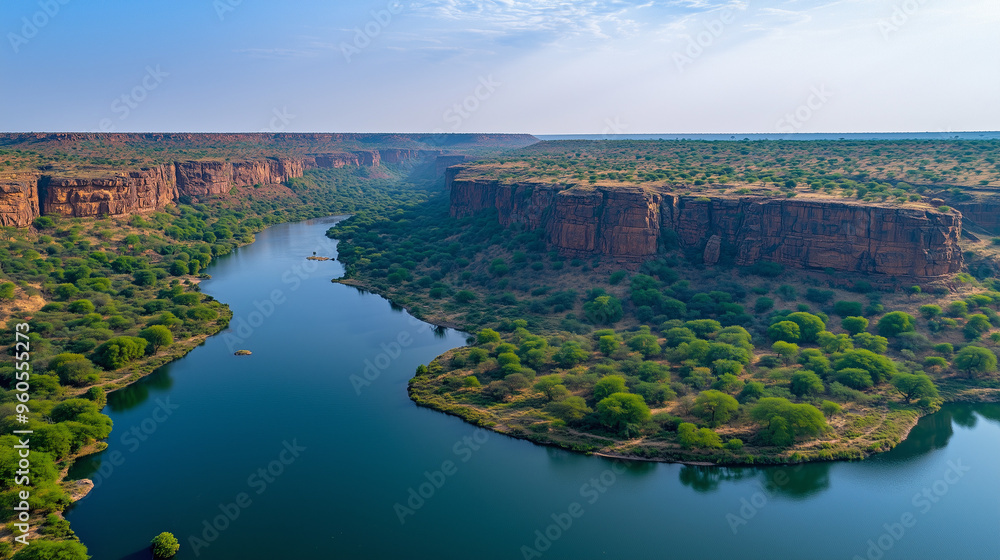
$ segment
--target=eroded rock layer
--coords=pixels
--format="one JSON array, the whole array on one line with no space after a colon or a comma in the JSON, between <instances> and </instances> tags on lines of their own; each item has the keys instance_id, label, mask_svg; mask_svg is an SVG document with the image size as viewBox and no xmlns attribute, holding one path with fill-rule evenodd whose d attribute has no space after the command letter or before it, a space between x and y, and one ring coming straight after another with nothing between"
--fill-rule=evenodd
<instances>
[{"instance_id":1,"label":"eroded rock layer","mask_svg":"<svg viewBox=\"0 0 1000 560\"><path fill-rule=\"evenodd\" d=\"M809 268L910 277L936 277L958 272L963 264L959 243L962 215L955 211L942 212L934 209L844 202L834 200L755 197L692 197L652 191L638 187L585 188L526 183L504 184L490 179L461 178L461 166L449 168L447 178L451 196L451 214L459 218L495 209L503 226L518 223L532 229L545 228L549 243L567 257L606 255L619 261L635 263L653 258L666 240L675 240L683 249L701 255L707 265L723 261L744 266L766 260L797 268Z\"/></svg>"}]
</instances>

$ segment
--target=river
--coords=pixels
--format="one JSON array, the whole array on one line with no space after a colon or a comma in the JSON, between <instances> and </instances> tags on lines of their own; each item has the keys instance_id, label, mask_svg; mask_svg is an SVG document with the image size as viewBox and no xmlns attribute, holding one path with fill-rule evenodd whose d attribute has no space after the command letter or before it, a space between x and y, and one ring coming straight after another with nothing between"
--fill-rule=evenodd
<instances>
[{"instance_id":1,"label":"river","mask_svg":"<svg viewBox=\"0 0 1000 560\"><path fill-rule=\"evenodd\" d=\"M211 264L201 290L230 305L235 315L230 329L137 383L110 395L106 412L116 424L107 450L75 464L70 476L93 478L98 486L66 514L95 560L146 559L149 540L161 531L172 531L182 543L177 559L674 559L948 559L997 559L1000 546L1000 405L951 405L921 420L908 439L894 450L865 461L764 468L718 468L649 463L623 463L571 453L481 431L458 419L413 405L405 390L415 367L465 342L466 334L421 323L381 297L329 281L344 272L338 261L306 261L308 255L335 256L336 243L323 235L339 217L269 227L251 244ZM235 349L251 349L252 356L233 356Z\"/></svg>"}]
</instances>

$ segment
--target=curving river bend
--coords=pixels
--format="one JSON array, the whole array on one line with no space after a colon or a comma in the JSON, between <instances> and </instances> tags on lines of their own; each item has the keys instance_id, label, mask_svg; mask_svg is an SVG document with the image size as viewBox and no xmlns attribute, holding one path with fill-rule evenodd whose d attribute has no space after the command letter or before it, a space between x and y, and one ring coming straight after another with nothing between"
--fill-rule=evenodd
<instances>
[{"instance_id":1,"label":"curving river bend","mask_svg":"<svg viewBox=\"0 0 1000 560\"><path fill-rule=\"evenodd\" d=\"M183 544L177 559L673 559L968 559L1000 559L1000 405L951 405L922 421L896 450L862 462L763 468L714 468L648 463L622 463L560 451L481 431L453 417L417 407L407 398L406 385L416 366L465 341L465 334L420 323L381 297L329 281L343 273L340 263L305 261L307 255L335 256L336 243L323 235L338 217L272 227L258 235L256 242L214 262L201 290L230 305L235 315L230 329L140 382L110 395L106 411L116 423L107 450L75 464L70 476L93 478L98 486L66 514L95 560L146 559L149 539L163 531L173 532ZM234 350L252 349L252 357L235 357Z\"/></svg>"}]
</instances>

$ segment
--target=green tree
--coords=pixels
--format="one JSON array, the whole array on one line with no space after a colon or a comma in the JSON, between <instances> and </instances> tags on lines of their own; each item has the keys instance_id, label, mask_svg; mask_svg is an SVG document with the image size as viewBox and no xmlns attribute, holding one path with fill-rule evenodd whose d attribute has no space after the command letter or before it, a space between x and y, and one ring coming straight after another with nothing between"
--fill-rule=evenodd
<instances>
[{"instance_id":1,"label":"green tree","mask_svg":"<svg viewBox=\"0 0 1000 560\"><path fill-rule=\"evenodd\" d=\"M592 301L585 303L583 307L585 315L590 322L596 324L612 324L621 320L624 315L621 303L618 299L608 295L604 295L596 298Z\"/></svg>"},{"instance_id":2,"label":"green tree","mask_svg":"<svg viewBox=\"0 0 1000 560\"><path fill-rule=\"evenodd\" d=\"M790 390L793 394L799 397L817 395L823 392L825 388L821 378L812 371L803 370L793 374L791 379Z\"/></svg>"},{"instance_id":3,"label":"green tree","mask_svg":"<svg viewBox=\"0 0 1000 560\"><path fill-rule=\"evenodd\" d=\"M877 385L889 380L896 372L896 367L894 363L884 356L880 356L868 350L860 349L862 350L851 350L843 353L840 358L835 361L835 369L839 371L846 368L856 368L864 370L869 373L873 382Z\"/></svg>"},{"instance_id":4,"label":"green tree","mask_svg":"<svg viewBox=\"0 0 1000 560\"><path fill-rule=\"evenodd\" d=\"M694 424L688 423L681 423L678 427L678 440L685 448L720 448L723 446L721 438L717 433L708 428L704 428L698 429Z\"/></svg>"},{"instance_id":5,"label":"green tree","mask_svg":"<svg viewBox=\"0 0 1000 560\"><path fill-rule=\"evenodd\" d=\"M545 410L554 416L568 423L579 421L592 412L582 397L574 396L569 396L561 400L552 402L547 405Z\"/></svg>"},{"instance_id":6,"label":"green tree","mask_svg":"<svg viewBox=\"0 0 1000 560\"><path fill-rule=\"evenodd\" d=\"M728 421L731 417L739 408L739 403L735 398L727 394L717 390L708 390L699 394L695 401L692 412L701 417L711 426L717 426Z\"/></svg>"},{"instance_id":7,"label":"green tree","mask_svg":"<svg viewBox=\"0 0 1000 560\"><path fill-rule=\"evenodd\" d=\"M865 332L861 332L852 336L852 341L856 348L868 350L878 354L884 354L888 348L888 339L884 337Z\"/></svg>"},{"instance_id":8,"label":"green tree","mask_svg":"<svg viewBox=\"0 0 1000 560\"><path fill-rule=\"evenodd\" d=\"M55 541L45 540L33 540L29 545L23 548L16 554L12 557L12 560L88 560L91 556L87 556L87 548L78 541L72 540Z\"/></svg>"},{"instance_id":9,"label":"green tree","mask_svg":"<svg viewBox=\"0 0 1000 560\"><path fill-rule=\"evenodd\" d=\"M613 335L605 335L600 337L598 344L601 352L607 356L609 356L621 346L618 337Z\"/></svg>"},{"instance_id":10,"label":"green tree","mask_svg":"<svg viewBox=\"0 0 1000 560\"><path fill-rule=\"evenodd\" d=\"M796 344L779 340L772 345L772 350L781 357L786 364L791 362L799 354L799 346Z\"/></svg>"},{"instance_id":11,"label":"green tree","mask_svg":"<svg viewBox=\"0 0 1000 560\"><path fill-rule=\"evenodd\" d=\"M970 377L991 373L997 370L997 356L989 349L977 346L966 346L959 351L953 362L953 366L960 371L964 372Z\"/></svg>"},{"instance_id":12,"label":"green tree","mask_svg":"<svg viewBox=\"0 0 1000 560\"><path fill-rule=\"evenodd\" d=\"M872 387L874 383L871 375L866 370L858 368L843 368L837 372L836 378L838 382L851 388L858 390L864 390Z\"/></svg>"},{"instance_id":13,"label":"green tree","mask_svg":"<svg viewBox=\"0 0 1000 560\"><path fill-rule=\"evenodd\" d=\"M833 313L841 317L858 316L862 315L863 307L860 302L850 301L837 301L834 305Z\"/></svg>"},{"instance_id":14,"label":"green tree","mask_svg":"<svg viewBox=\"0 0 1000 560\"><path fill-rule=\"evenodd\" d=\"M750 412L751 418L761 424L765 428L761 435L765 442L775 445L786 446L791 444L794 438L806 436L816 436L826 431L828 426L822 413L812 405L806 404L795 404L783 398L773 397L766 397L760 399Z\"/></svg>"},{"instance_id":15,"label":"green tree","mask_svg":"<svg viewBox=\"0 0 1000 560\"><path fill-rule=\"evenodd\" d=\"M639 334L628 340L628 345L632 350L639 351L647 359L660 353L661 349L657 337L651 334Z\"/></svg>"},{"instance_id":16,"label":"green tree","mask_svg":"<svg viewBox=\"0 0 1000 560\"><path fill-rule=\"evenodd\" d=\"M153 355L162 347L166 347L172 345L174 341L172 333L167 327L160 325L154 325L141 330L138 334L140 337L146 340L150 346Z\"/></svg>"},{"instance_id":17,"label":"green tree","mask_svg":"<svg viewBox=\"0 0 1000 560\"><path fill-rule=\"evenodd\" d=\"M851 335L856 335L866 330L869 325L868 319L860 316L848 316L841 320L841 327Z\"/></svg>"},{"instance_id":18,"label":"green tree","mask_svg":"<svg viewBox=\"0 0 1000 560\"><path fill-rule=\"evenodd\" d=\"M587 351L582 348L579 342L575 341L566 341L561 346L559 350L553 355L553 359L561 366L565 368L570 368L588 359L590 355Z\"/></svg>"},{"instance_id":19,"label":"green tree","mask_svg":"<svg viewBox=\"0 0 1000 560\"><path fill-rule=\"evenodd\" d=\"M789 343L795 343L801 338L801 330L798 324L792 321L779 321L768 328L768 335L772 340Z\"/></svg>"},{"instance_id":20,"label":"green tree","mask_svg":"<svg viewBox=\"0 0 1000 560\"><path fill-rule=\"evenodd\" d=\"M158 559L164 559L173 557L179 550L180 546L178 541L174 535L168 532L163 532L152 539L151 543L151 547L154 557Z\"/></svg>"},{"instance_id":21,"label":"green tree","mask_svg":"<svg viewBox=\"0 0 1000 560\"><path fill-rule=\"evenodd\" d=\"M500 334L496 331L492 329L487 328L480 330L477 334L477 344L483 345L493 343L499 343L501 340Z\"/></svg>"},{"instance_id":22,"label":"green tree","mask_svg":"<svg viewBox=\"0 0 1000 560\"><path fill-rule=\"evenodd\" d=\"M743 389L737 397L739 402L744 403L761 398L764 395L765 387L763 383L758 381L751 381L745 384Z\"/></svg>"},{"instance_id":23,"label":"green tree","mask_svg":"<svg viewBox=\"0 0 1000 560\"><path fill-rule=\"evenodd\" d=\"M638 435L643 423L651 418L650 411L641 395L626 393L615 393L601 400L597 405L597 410L600 422L605 426L627 437Z\"/></svg>"},{"instance_id":24,"label":"green tree","mask_svg":"<svg viewBox=\"0 0 1000 560\"><path fill-rule=\"evenodd\" d=\"M800 340L804 342L816 342L819 333L826 329L823 319L811 313L799 311L788 315L785 320L796 323L800 329Z\"/></svg>"},{"instance_id":25,"label":"green tree","mask_svg":"<svg viewBox=\"0 0 1000 560\"><path fill-rule=\"evenodd\" d=\"M608 375L599 380L595 385L593 389L593 397L597 402L615 393L627 393L629 392L626 386L626 382L625 378L619 375Z\"/></svg>"},{"instance_id":26,"label":"green tree","mask_svg":"<svg viewBox=\"0 0 1000 560\"><path fill-rule=\"evenodd\" d=\"M15 284L8 282L0 283L0 300L10 300L14 299L15 293Z\"/></svg>"},{"instance_id":27,"label":"green tree","mask_svg":"<svg viewBox=\"0 0 1000 560\"><path fill-rule=\"evenodd\" d=\"M926 319L931 319L941 315L942 311L940 306L930 304L932 305L924 305L919 308L919 313Z\"/></svg>"},{"instance_id":28,"label":"green tree","mask_svg":"<svg viewBox=\"0 0 1000 560\"><path fill-rule=\"evenodd\" d=\"M918 374L900 373L892 377L891 383L896 390L902 395L908 404L915 399L931 398L935 399L939 397L938 390L930 377L924 374Z\"/></svg>"},{"instance_id":29,"label":"green tree","mask_svg":"<svg viewBox=\"0 0 1000 560\"><path fill-rule=\"evenodd\" d=\"M144 338L125 336L114 338L102 344L94 350L93 361L107 370L119 369L128 363L144 356L148 343Z\"/></svg>"},{"instance_id":30,"label":"green tree","mask_svg":"<svg viewBox=\"0 0 1000 560\"><path fill-rule=\"evenodd\" d=\"M555 387L561 387L564 391L566 387L562 385L562 377L557 374L555 374L539 377L534 385L534 389L546 395L547 398L551 401L556 399L556 397L561 395L564 393Z\"/></svg>"},{"instance_id":31,"label":"green tree","mask_svg":"<svg viewBox=\"0 0 1000 560\"><path fill-rule=\"evenodd\" d=\"M915 320L913 316L901 311L895 311L886 314L877 322L877 328L880 335L887 337L894 337L905 332L911 332L915 330Z\"/></svg>"}]
</instances>

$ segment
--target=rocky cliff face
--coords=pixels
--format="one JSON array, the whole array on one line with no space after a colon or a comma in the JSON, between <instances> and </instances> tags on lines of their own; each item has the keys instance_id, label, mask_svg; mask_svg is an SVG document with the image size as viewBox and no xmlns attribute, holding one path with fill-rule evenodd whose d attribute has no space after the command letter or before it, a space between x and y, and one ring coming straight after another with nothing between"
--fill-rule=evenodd
<instances>
[{"instance_id":1,"label":"rocky cliff face","mask_svg":"<svg viewBox=\"0 0 1000 560\"><path fill-rule=\"evenodd\" d=\"M177 189L174 165L163 165L104 178L56 178L43 177L38 184L38 190L41 200L41 213L65 216L82 217L125 214L152 210L164 206L177 198Z\"/></svg>"},{"instance_id":2,"label":"rocky cliff face","mask_svg":"<svg viewBox=\"0 0 1000 560\"><path fill-rule=\"evenodd\" d=\"M178 194L197 197L226 194L232 187L247 186L258 184L277 184L293 178L302 176L306 164L304 160L289 158L267 158L269 159L237 162L205 161L197 161L179 162L175 164Z\"/></svg>"},{"instance_id":3,"label":"rocky cliff face","mask_svg":"<svg viewBox=\"0 0 1000 560\"><path fill-rule=\"evenodd\" d=\"M934 210L848 203L830 200L749 197L708 199L654 192L639 188L563 188L547 184L504 184L488 179L462 179L460 166L449 168L447 178L451 193L451 215L461 217L496 209L501 224L521 223L532 229L545 228L549 243L564 255L576 257L607 255L623 262L636 263L654 257L669 231L683 249L698 253L708 265L724 259L743 266L765 260L797 268L814 268L898 276L935 277L960 271L963 256L958 245L962 216L957 212L942 213Z\"/></svg>"},{"instance_id":4,"label":"rocky cliff face","mask_svg":"<svg viewBox=\"0 0 1000 560\"><path fill-rule=\"evenodd\" d=\"M0 178L0 226L24 227L30 224L34 218L38 217L40 213L37 185L38 178L34 176L20 177L12 176L8 178Z\"/></svg>"}]
</instances>

